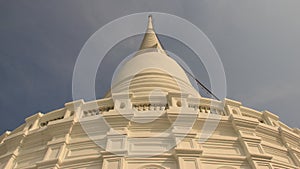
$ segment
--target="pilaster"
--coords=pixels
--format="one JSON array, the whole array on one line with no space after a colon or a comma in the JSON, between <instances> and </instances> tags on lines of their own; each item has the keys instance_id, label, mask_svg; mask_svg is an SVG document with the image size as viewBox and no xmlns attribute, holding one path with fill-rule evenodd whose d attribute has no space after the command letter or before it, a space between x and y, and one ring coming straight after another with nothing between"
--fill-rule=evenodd
<instances>
[{"instance_id":1,"label":"pilaster","mask_svg":"<svg viewBox=\"0 0 300 169\"><path fill-rule=\"evenodd\" d=\"M257 119L239 116L240 115L230 114L230 119L235 130L238 136L238 139L240 143L243 148L245 155L246 153L247 160L249 164L252 168L257 169L263 168L263 167L271 169L273 168L270 162L273 157L264 152L263 148L261 144L262 139L255 134L256 127L258 126L259 122Z\"/></svg>"}]
</instances>

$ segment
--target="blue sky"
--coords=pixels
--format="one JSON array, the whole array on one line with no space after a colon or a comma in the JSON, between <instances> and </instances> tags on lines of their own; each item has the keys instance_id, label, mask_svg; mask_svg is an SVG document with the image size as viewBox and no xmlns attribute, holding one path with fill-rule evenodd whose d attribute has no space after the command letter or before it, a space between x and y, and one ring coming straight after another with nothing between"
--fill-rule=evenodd
<instances>
[{"instance_id":1,"label":"blue sky","mask_svg":"<svg viewBox=\"0 0 300 169\"><path fill-rule=\"evenodd\" d=\"M104 25L113 20L123 16L139 12L159 12L168 13L179 16L188 20L197 26L209 37L219 54L224 65L227 81L228 98L240 101L246 106L260 110L268 110L280 116L281 120L292 127L300 127L298 101L300 94L299 64L300 60L300 24L299 15L300 0L247 0L243 1L235 0L193 0L189 1L177 0L154 1L142 0L103 1L91 0L50 0L30 0L25 1L11 0L0 0L0 92L0 111L1 115L0 126L1 133L7 130L12 130L24 122L25 118L38 112L45 113L63 107L64 103L72 101L72 75L76 59L83 45L92 34ZM97 86L96 91L99 98L107 91L110 86L109 82L113 69L121 59L138 48L142 36L137 36L119 43L113 50L108 53L99 71L105 73L97 75ZM180 43L166 37L160 37L164 47L180 56L180 50L176 50ZM198 78L204 82L208 81L205 70L200 67L194 66L194 72Z\"/></svg>"}]
</instances>

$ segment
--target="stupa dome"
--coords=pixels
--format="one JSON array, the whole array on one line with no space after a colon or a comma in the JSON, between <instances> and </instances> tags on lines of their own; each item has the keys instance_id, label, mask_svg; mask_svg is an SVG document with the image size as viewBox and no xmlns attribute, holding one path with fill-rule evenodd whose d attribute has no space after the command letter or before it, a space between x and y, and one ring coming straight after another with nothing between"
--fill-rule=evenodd
<instances>
[{"instance_id":1,"label":"stupa dome","mask_svg":"<svg viewBox=\"0 0 300 169\"><path fill-rule=\"evenodd\" d=\"M149 22L147 30L139 51L123 65L115 76L112 89L105 98L89 101L78 100L67 103L62 108L45 113L38 113L26 118L24 123L12 131L8 131L0 135L0 169L153 169L275 169L300 169L300 130L291 128L280 121L278 116L268 111L259 111L243 106L240 102L228 99L220 100L201 97L191 84L183 68L171 58L162 47L153 29L151 16ZM129 92L132 97L125 97Z\"/></svg>"}]
</instances>

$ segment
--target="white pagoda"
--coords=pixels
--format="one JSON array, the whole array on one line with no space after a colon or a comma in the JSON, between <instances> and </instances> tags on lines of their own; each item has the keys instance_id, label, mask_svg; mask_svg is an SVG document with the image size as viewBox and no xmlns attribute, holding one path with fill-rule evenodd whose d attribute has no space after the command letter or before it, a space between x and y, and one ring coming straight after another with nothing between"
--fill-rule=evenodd
<instances>
[{"instance_id":1,"label":"white pagoda","mask_svg":"<svg viewBox=\"0 0 300 169\"><path fill-rule=\"evenodd\" d=\"M62 108L45 114L39 113L26 118L24 124L10 132L5 132L0 138L0 169L7 169L159 169L294 169L300 169L300 130L291 128L280 122L278 116L266 111L261 112L243 106L240 102L227 99L219 101L214 99L201 97L197 90L192 86L186 73L176 61L171 58L163 48L154 31L150 16L148 26L139 50L131 59L126 62L115 77L111 90L102 99L86 102L79 100L68 103ZM211 133L207 132L207 124L216 124Z\"/></svg>"}]
</instances>

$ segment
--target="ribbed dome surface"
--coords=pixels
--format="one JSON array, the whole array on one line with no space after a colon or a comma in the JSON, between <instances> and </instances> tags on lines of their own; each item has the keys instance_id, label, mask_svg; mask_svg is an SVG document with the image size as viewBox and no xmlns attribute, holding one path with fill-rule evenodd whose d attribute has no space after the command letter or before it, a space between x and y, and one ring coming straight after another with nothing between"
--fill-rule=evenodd
<instances>
[{"instance_id":1,"label":"ribbed dome surface","mask_svg":"<svg viewBox=\"0 0 300 169\"><path fill-rule=\"evenodd\" d=\"M184 71L177 62L165 54L158 51L158 49L148 49L141 52L125 63L116 75L113 80L113 86L111 90L112 93L132 93L136 96L150 96L153 91L159 90L165 93L171 92L186 93L199 98L199 93L194 89Z\"/></svg>"}]
</instances>

